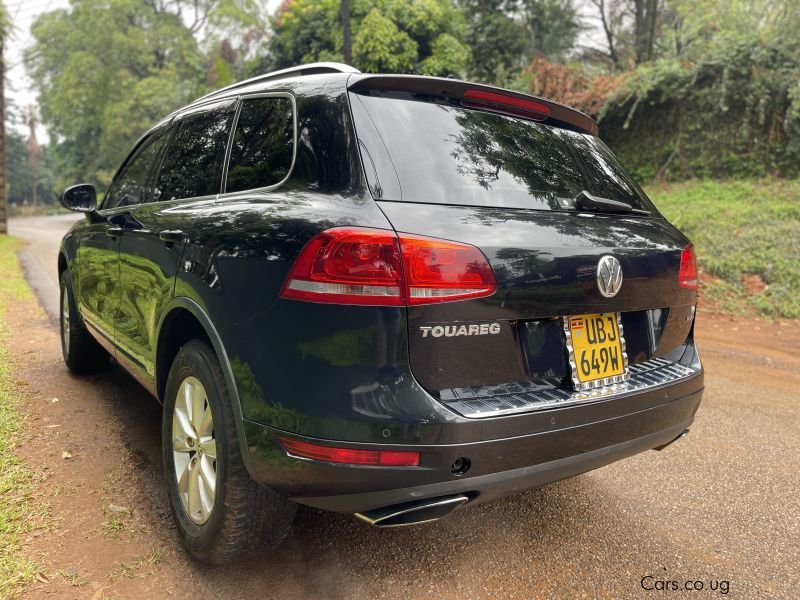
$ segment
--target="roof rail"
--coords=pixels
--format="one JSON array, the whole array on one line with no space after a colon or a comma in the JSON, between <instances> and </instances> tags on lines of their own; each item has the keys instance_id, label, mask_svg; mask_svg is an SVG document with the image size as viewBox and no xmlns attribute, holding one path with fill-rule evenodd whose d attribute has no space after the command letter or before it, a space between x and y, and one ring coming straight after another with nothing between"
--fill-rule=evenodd
<instances>
[{"instance_id":1,"label":"roof rail","mask_svg":"<svg viewBox=\"0 0 800 600\"><path fill-rule=\"evenodd\" d=\"M252 84L289 77L329 73L344 73L359 74L360 71L346 64L334 62L316 62L275 71L260 75L225 87L214 91L200 98L195 102L212 97L226 91L244 87Z\"/></svg>"}]
</instances>

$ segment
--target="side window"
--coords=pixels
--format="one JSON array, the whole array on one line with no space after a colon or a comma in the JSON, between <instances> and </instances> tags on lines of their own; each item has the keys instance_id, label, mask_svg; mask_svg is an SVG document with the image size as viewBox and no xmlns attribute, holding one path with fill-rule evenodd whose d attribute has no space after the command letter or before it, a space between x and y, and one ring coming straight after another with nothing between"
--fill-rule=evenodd
<instances>
[{"instance_id":1,"label":"side window","mask_svg":"<svg viewBox=\"0 0 800 600\"><path fill-rule=\"evenodd\" d=\"M148 179L167 139L167 129L163 128L155 132L141 144L134 155L124 166L115 179L101 208L105 209L128 206L138 204L146 201L145 196Z\"/></svg>"},{"instance_id":2,"label":"side window","mask_svg":"<svg viewBox=\"0 0 800 600\"><path fill-rule=\"evenodd\" d=\"M286 97L265 97L265 98L244 99L234 135L228 170L226 192L233 192L270 186L280 183L289 173L292 165L294 148L294 119L292 102Z\"/></svg>"},{"instance_id":3,"label":"side window","mask_svg":"<svg viewBox=\"0 0 800 600\"><path fill-rule=\"evenodd\" d=\"M221 178L227 140L233 113L229 105L225 107L188 115L180 119L175 125L177 129L166 151L153 193L153 201L160 201L214 195L220 192Z\"/></svg>"}]
</instances>

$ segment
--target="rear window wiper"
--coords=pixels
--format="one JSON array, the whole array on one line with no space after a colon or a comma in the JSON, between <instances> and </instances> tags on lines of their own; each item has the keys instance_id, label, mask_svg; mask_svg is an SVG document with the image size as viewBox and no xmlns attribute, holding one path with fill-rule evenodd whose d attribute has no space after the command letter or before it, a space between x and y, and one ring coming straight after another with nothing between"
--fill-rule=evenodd
<instances>
[{"instance_id":1,"label":"rear window wiper","mask_svg":"<svg viewBox=\"0 0 800 600\"><path fill-rule=\"evenodd\" d=\"M580 208L599 212L622 213L629 213L649 215L649 211L635 208L629 203L593 195L584 190L579 193L575 199L576 206Z\"/></svg>"}]
</instances>

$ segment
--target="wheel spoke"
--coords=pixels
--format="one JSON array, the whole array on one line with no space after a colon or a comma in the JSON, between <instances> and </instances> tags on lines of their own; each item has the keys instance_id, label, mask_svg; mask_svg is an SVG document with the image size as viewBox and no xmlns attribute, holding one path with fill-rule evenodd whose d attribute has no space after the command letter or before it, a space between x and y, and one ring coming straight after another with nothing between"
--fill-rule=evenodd
<instances>
[{"instance_id":1,"label":"wheel spoke","mask_svg":"<svg viewBox=\"0 0 800 600\"><path fill-rule=\"evenodd\" d=\"M186 436L182 435L175 435L173 438L173 451L179 453L188 453L195 449L188 445Z\"/></svg>"},{"instance_id":2,"label":"wheel spoke","mask_svg":"<svg viewBox=\"0 0 800 600\"><path fill-rule=\"evenodd\" d=\"M213 431L213 418L210 404L206 402L205 408L196 430L199 437L203 437L210 436Z\"/></svg>"},{"instance_id":3,"label":"wheel spoke","mask_svg":"<svg viewBox=\"0 0 800 600\"><path fill-rule=\"evenodd\" d=\"M185 438L195 439L196 435L194 429L191 424L190 420L185 408L183 408L176 406L174 410L173 419L173 437L181 436Z\"/></svg>"},{"instance_id":4,"label":"wheel spoke","mask_svg":"<svg viewBox=\"0 0 800 600\"><path fill-rule=\"evenodd\" d=\"M200 485L200 470L196 464L192 467L190 463L188 471L188 499L187 497L188 511L189 515L194 519L197 512L201 510Z\"/></svg>"},{"instance_id":5,"label":"wheel spoke","mask_svg":"<svg viewBox=\"0 0 800 600\"><path fill-rule=\"evenodd\" d=\"M205 455L209 457L213 460L215 460L217 456L216 451L216 443L214 437L199 441L199 445Z\"/></svg>"},{"instance_id":6,"label":"wheel spoke","mask_svg":"<svg viewBox=\"0 0 800 600\"><path fill-rule=\"evenodd\" d=\"M203 483L205 484L207 492L208 492L213 500L216 486L216 472L214 466L214 459L205 455L200 459L200 466Z\"/></svg>"},{"instance_id":7,"label":"wheel spoke","mask_svg":"<svg viewBox=\"0 0 800 600\"><path fill-rule=\"evenodd\" d=\"M179 494L184 502L189 489L189 482L190 474L188 468L190 459L188 455L184 454L175 455L175 468L176 470Z\"/></svg>"},{"instance_id":8,"label":"wheel spoke","mask_svg":"<svg viewBox=\"0 0 800 600\"><path fill-rule=\"evenodd\" d=\"M201 385L196 385L192 384L191 411L190 415L192 424L195 431L200 434L201 427L205 417L207 400L205 392Z\"/></svg>"}]
</instances>

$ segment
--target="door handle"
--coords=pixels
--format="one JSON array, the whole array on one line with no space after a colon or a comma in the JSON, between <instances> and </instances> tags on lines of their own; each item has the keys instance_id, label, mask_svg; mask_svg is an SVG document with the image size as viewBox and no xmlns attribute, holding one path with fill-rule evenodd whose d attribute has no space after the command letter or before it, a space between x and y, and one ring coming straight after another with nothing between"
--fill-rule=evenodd
<instances>
[{"instance_id":1,"label":"door handle","mask_svg":"<svg viewBox=\"0 0 800 600\"><path fill-rule=\"evenodd\" d=\"M117 226L113 226L106 228L105 232L108 237L114 238L122 234L124 228Z\"/></svg>"},{"instance_id":2,"label":"door handle","mask_svg":"<svg viewBox=\"0 0 800 600\"><path fill-rule=\"evenodd\" d=\"M159 232L159 239L169 244L174 243L179 243L183 241L184 237L184 232L177 230L166 230Z\"/></svg>"}]
</instances>

